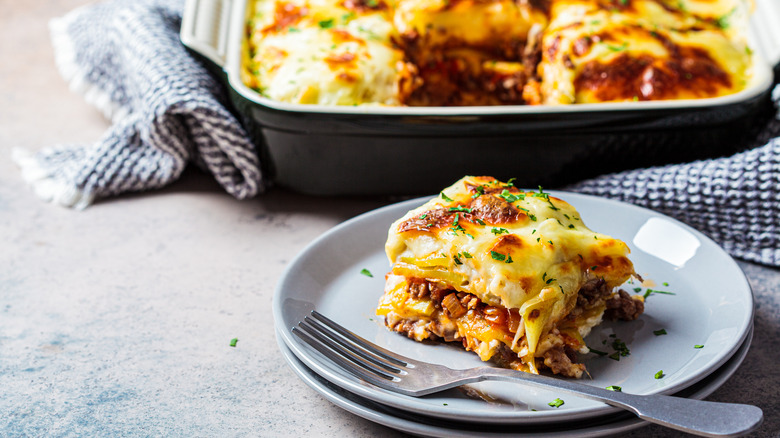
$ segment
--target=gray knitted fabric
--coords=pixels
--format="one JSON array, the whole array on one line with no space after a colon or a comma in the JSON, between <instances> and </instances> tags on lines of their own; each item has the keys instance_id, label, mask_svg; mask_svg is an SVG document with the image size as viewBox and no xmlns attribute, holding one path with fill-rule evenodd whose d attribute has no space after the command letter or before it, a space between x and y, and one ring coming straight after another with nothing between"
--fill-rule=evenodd
<instances>
[{"instance_id":1,"label":"gray knitted fabric","mask_svg":"<svg viewBox=\"0 0 780 438\"><path fill-rule=\"evenodd\" d=\"M103 138L91 145L57 145L32 154L20 150L14 151L14 158L41 197L66 206L84 208L96 199L123 193L159 188L175 181L190 161L209 172L227 192L239 199L251 197L263 189L262 176L255 148L238 121L226 108L223 86L186 52L178 37L183 1L106 1L82 7L51 23L52 39L60 71L73 88L112 119L113 125Z\"/></svg>"},{"instance_id":2,"label":"gray knitted fabric","mask_svg":"<svg viewBox=\"0 0 780 438\"><path fill-rule=\"evenodd\" d=\"M653 209L686 223L708 235L734 257L773 266L780 266L780 112L777 117L768 124L758 136L761 145L733 156L622 172L603 176L581 182L565 188L572 191L611 198ZM780 99L780 85L774 89L773 97L776 107Z\"/></svg>"}]
</instances>

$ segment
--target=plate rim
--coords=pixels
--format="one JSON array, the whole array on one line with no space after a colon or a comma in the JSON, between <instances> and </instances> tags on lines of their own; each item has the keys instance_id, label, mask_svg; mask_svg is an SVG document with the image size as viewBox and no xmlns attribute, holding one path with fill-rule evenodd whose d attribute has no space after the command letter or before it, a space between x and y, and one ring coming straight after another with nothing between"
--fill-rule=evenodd
<instances>
[{"instance_id":1,"label":"plate rim","mask_svg":"<svg viewBox=\"0 0 780 438\"><path fill-rule=\"evenodd\" d=\"M426 425L414 421L393 416L393 410L404 411L361 397L355 393L351 394L361 400L381 405L390 410L383 413L375 410L368 406L349 401L336 391L350 392L345 389L328 381L304 364L289 348L281 338L279 330L275 330L275 335L279 349L284 359L292 369L294 374L313 390L330 402L352 414L384 426L410 433L444 437L451 437L455 431L432 425ZM693 386L702 386L684 397L702 400L712 394L729 380L742 364L750 349L754 334L754 329L752 323L748 334L734 354L719 368L701 381L673 395L677 396L690 391ZM615 417L613 422L601 423L595 431L588 428L549 432L559 436L563 433L591 437L612 435L629 431L652 424L626 412L622 411L610 417ZM531 434L518 433L509 435L501 433L502 437L508 438L512 437L521 438L540 435L538 431ZM330 383L337 388L331 391L320 380ZM712 375L716 375L713 380L705 383ZM434 435L430 432L441 432ZM483 430L482 433L491 433Z\"/></svg>"}]
</instances>

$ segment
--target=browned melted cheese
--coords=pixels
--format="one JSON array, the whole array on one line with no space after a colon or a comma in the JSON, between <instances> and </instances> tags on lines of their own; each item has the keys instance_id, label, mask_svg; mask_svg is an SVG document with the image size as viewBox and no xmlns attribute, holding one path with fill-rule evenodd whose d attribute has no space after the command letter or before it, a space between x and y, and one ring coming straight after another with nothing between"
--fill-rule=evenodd
<instances>
[{"instance_id":1,"label":"browned melted cheese","mask_svg":"<svg viewBox=\"0 0 780 438\"><path fill-rule=\"evenodd\" d=\"M254 15L250 22L242 77L246 84L271 98L287 102L350 105L372 104L419 106L532 105L709 98L734 93L746 88L752 76L752 56L745 40L750 0L293 0L254 0Z\"/></svg>"},{"instance_id":2,"label":"browned melted cheese","mask_svg":"<svg viewBox=\"0 0 780 438\"><path fill-rule=\"evenodd\" d=\"M552 9L553 19L544 37L543 58L539 66L544 101L549 104L708 98L733 93L743 88L751 74L750 53L743 35L727 24L726 18L744 15L742 2L734 0L688 0L693 5L704 2L717 9L731 2L730 12L726 16L715 17L689 9L685 1L674 3L664 0L554 0Z\"/></svg>"}]
</instances>

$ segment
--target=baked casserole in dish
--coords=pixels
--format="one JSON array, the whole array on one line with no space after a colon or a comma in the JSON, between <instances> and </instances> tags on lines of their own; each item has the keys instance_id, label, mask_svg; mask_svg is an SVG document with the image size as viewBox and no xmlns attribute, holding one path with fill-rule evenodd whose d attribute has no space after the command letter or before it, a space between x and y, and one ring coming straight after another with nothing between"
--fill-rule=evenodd
<instances>
[{"instance_id":1,"label":"baked casserole in dish","mask_svg":"<svg viewBox=\"0 0 780 438\"><path fill-rule=\"evenodd\" d=\"M605 172L726 154L745 146L751 119L769 117L768 92L773 80L772 66L777 55L764 49L777 45L771 32L755 32L773 24L749 24L749 15L780 16L771 0L757 0L758 6L774 9L761 12L748 0L191 0L186 4L181 37L185 45L203 58L225 79L231 102L256 144L266 171L276 184L311 194L426 194L464 174L490 174L502 179L515 177L520 186L557 186Z\"/></svg>"}]
</instances>

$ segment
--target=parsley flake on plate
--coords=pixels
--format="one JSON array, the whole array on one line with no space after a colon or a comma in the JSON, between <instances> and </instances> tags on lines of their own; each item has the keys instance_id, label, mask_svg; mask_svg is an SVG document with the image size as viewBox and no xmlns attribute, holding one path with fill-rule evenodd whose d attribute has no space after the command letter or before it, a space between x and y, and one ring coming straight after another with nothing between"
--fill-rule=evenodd
<instances>
[{"instance_id":1,"label":"parsley flake on plate","mask_svg":"<svg viewBox=\"0 0 780 438\"><path fill-rule=\"evenodd\" d=\"M558 398L555 399L555 400L547 404L552 407L558 408L564 404L564 402L562 399Z\"/></svg>"}]
</instances>

